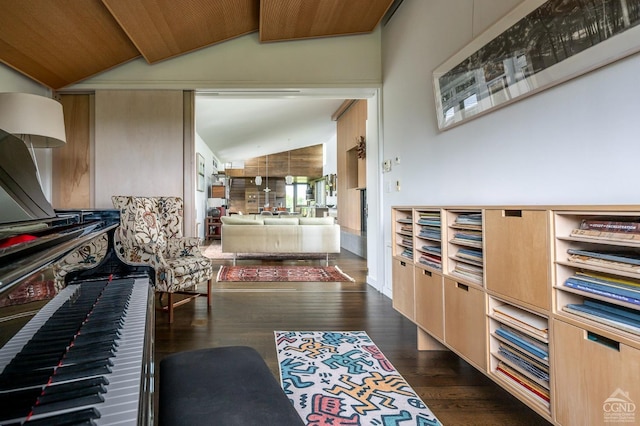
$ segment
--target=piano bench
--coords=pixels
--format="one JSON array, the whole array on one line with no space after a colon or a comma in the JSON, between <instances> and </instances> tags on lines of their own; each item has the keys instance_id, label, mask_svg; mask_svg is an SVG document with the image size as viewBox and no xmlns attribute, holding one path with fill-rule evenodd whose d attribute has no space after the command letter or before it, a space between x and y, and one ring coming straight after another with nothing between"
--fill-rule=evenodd
<instances>
[{"instance_id":1,"label":"piano bench","mask_svg":"<svg viewBox=\"0 0 640 426\"><path fill-rule=\"evenodd\" d=\"M231 346L181 352L169 355L161 360L159 372L159 395L158 424L162 426L195 425L248 426L253 425L267 426L304 425L302 420L259 353L255 349L245 346Z\"/></svg>"}]
</instances>

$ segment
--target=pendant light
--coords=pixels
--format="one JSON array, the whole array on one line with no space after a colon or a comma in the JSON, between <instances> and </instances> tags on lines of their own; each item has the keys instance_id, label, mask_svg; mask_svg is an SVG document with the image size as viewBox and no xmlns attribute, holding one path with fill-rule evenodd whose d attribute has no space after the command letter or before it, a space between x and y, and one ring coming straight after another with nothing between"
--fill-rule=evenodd
<instances>
[{"instance_id":1,"label":"pendant light","mask_svg":"<svg viewBox=\"0 0 640 426\"><path fill-rule=\"evenodd\" d=\"M258 174L255 178L255 182L256 186L260 186L262 183L262 178L260 175L260 169L259 164L260 166L260 161L258 158Z\"/></svg>"},{"instance_id":2,"label":"pendant light","mask_svg":"<svg viewBox=\"0 0 640 426\"><path fill-rule=\"evenodd\" d=\"M290 173L290 151L288 151L288 174L289 175L285 176L285 183L289 185L291 185L293 182L293 177Z\"/></svg>"},{"instance_id":3,"label":"pendant light","mask_svg":"<svg viewBox=\"0 0 640 426\"><path fill-rule=\"evenodd\" d=\"M269 192L272 190L269 188L269 184L268 165L268 160L269 156L267 154L266 159L266 184L264 189L263 190L265 193L265 207L269 207Z\"/></svg>"}]
</instances>

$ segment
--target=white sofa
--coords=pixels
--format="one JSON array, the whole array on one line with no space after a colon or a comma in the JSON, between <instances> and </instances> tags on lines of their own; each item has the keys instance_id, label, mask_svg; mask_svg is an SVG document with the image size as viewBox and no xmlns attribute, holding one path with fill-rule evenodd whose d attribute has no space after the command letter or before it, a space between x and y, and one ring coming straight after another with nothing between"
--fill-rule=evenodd
<instances>
[{"instance_id":1,"label":"white sofa","mask_svg":"<svg viewBox=\"0 0 640 426\"><path fill-rule=\"evenodd\" d=\"M310 218L285 216L234 215L221 217L222 224L221 231L221 252L234 253L234 265L237 253L325 253L327 265L329 253L340 253L340 226L336 224L333 217Z\"/></svg>"}]
</instances>

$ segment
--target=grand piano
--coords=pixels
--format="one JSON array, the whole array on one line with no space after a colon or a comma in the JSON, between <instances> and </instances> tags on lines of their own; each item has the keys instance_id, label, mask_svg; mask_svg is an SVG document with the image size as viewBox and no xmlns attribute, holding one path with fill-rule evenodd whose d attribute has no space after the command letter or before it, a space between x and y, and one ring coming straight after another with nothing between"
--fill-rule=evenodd
<instances>
[{"instance_id":1,"label":"grand piano","mask_svg":"<svg viewBox=\"0 0 640 426\"><path fill-rule=\"evenodd\" d=\"M119 210L53 210L43 195L31 155L21 140L0 129L0 425L153 425L153 340L154 324L152 283L154 274L148 267L134 267L120 262L114 252L113 234L119 223Z\"/></svg>"}]
</instances>

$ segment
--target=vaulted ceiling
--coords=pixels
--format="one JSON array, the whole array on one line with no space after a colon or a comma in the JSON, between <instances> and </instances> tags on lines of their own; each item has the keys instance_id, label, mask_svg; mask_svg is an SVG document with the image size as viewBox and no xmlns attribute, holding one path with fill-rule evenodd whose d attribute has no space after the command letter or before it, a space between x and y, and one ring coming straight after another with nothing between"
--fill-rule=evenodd
<instances>
[{"instance_id":1,"label":"vaulted ceiling","mask_svg":"<svg viewBox=\"0 0 640 426\"><path fill-rule=\"evenodd\" d=\"M300 39L365 33L373 31L395 0L18 0L0 0L0 61L13 69L54 90L61 89L141 56L150 64L257 31L261 42L277 42Z\"/></svg>"}]
</instances>

